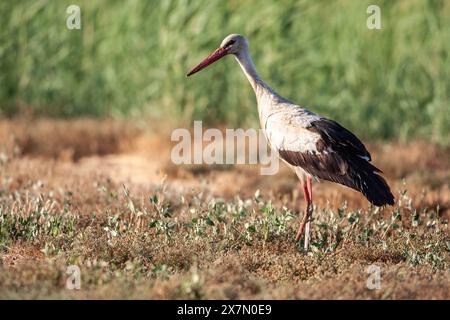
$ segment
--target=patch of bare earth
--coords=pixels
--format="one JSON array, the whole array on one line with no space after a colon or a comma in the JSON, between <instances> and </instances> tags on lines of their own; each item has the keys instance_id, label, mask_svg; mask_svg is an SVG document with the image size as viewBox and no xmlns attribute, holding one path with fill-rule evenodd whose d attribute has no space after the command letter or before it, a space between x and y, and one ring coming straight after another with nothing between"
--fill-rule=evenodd
<instances>
[{"instance_id":1,"label":"patch of bare earth","mask_svg":"<svg viewBox=\"0 0 450 320\"><path fill-rule=\"evenodd\" d=\"M447 221L450 214L450 150L421 142L368 144L375 165L382 169L398 200L396 207L375 211L360 194L344 187L324 182L314 184L313 191L316 206L313 236L316 247L307 255L292 241L304 205L297 179L284 164L276 176L261 176L257 165L219 166L177 166L170 161L171 143L169 130L142 129L129 122L110 120L1 119L0 128L0 298L182 298L271 299L450 299L450 242ZM79 265L82 271L82 290L66 290L66 267L72 264ZM381 268L381 288L374 290L367 289L367 267L373 263Z\"/></svg>"}]
</instances>

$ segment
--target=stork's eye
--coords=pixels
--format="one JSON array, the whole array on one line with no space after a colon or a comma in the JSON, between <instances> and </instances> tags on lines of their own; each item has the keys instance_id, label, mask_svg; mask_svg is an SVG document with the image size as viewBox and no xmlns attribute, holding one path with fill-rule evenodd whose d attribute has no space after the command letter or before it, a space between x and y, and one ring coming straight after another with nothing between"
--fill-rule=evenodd
<instances>
[{"instance_id":1,"label":"stork's eye","mask_svg":"<svg viewBox=\"0 0 450 320\"><path fill-rule=\"evenodd\" d=\"M235 42L235 40L231 40L227 42L225 46L226 47L228 47L234 44Z\"/></svg>"}]
</instances>

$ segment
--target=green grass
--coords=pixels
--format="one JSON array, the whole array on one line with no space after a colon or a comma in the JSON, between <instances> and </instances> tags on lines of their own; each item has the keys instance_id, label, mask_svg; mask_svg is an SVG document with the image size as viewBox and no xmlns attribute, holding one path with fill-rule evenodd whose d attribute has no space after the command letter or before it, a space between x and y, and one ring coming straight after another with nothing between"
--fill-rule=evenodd
<instances>
[{"instance_id":1,"label":"green grass","mask_svg":"<svg viewBox=\"0 0 450 320\"><path fill-rule=\"evenodd\" d=\"M322 183L314 185L314 206L310 252L303 251L303 243L293 241L306 207L296 177L284 167L277 176L257 178L257 168L228 167L224 170L202 171L189 166L174 168L170 160L170 146L154 144L164 136L148 136L114 120L100 121L32 119L0 120L0 123L0 156L0 299L71 299L131 299L377 299L450 299L450 255L448 165L450 150L444 152L423 143L392 144L387 148L375 147L373 156L384 171L397 201L393 207L378 208L368 205L363 196L339 186ZM72 264L81 268L81 291L66 288L67 270ZM369 290L366 286L368 278L367 268L372 265L381 267L381 290ZM140 142L123 151L120 146L129 145L129 141ZM137 151L150 146L152 153ZM414 155L405 162L403 155L407 153Z\"/></svg>"},{"instance_id":2,"label":"green grass","mask_svg":"<svg viewBox=\"0 0 450 320\"><path fill-rule=\"evenodd\" d=\"M168 250L182 243L194 246L204 242L216 244L216 251L240 250L243 246L255 246L280 240L291 245L296 251L304 253L302 241L295 246L293 239L299 217L284 206L276 206L256 192L254 198L242 199L237 196L231 201L215 198L206 199L203 193L184 194L182 199L171 198L164 185L148 198L132 195L124 185L121 190L102 185L99 192L107 201L118 206L117 212L104 207L104 212L93 212L90 217L72 213L74 209L69 200L74 195L68 194L63 205L46 194L32 195L18 192L13 202L8 193L0 196L4 205L0 205L0 248L8 250L12 243L28 243L43 247L45 254L72 253L71 261L81 253L88 254L95 250L106 259L111 258L111 252L107 248L123 240L131 243L145 241L148 251L150 246L163 247ZM425 265L438 269L448 269L448 257L449 243L447 237L448 221L440 218L437 209L417 209L412 206L412 200L404 190L396 206L387 217L381 208L371 207L367 210L348 210L345 203L336 210L328 208L316 208L310 255L318 259L325 255L335 253L337 249L349 243L382 251L391 259L407 262L410 266ZM119 259L112 264L118 267L125 267L126 260ZM135 247L126 249L128 258ZM94 243L86 246L90 234ZM90 258L85 255L82 260ZM122 252L116 252L119 257Z\"/></svg>"},{"instance_id":3,"label":"green grass","mask_svg":"<svg viewBox=\"0 0 450 320\"><path fill-rule=\"evenodd\" d=\"M14 114L29 108L40 114L56 116L105 115L168 117L178 124L189 125L193 119L203 119L212 124L225 122L229 125L257 125L254 96L234 60L230 58L187 80L185 73L220 43L228 33L242 33L249 38L255 62L262 77L281 94L321 114L335 118L365 138L404 138L417 137L449 145L450 122L450 2L417 0L407 1L284 1L265 3L256 0L244 1L78 1L82 12L82 30L68 31L65 24L67 3L59 1L37 0L33 1L1 1L0 9L0 114ZM381 8L383 30L368 30L366 26L368 4L378 4Z\"/></svg>"},{"instance_id":4,"label":"green grass","mask_svg":"<svg viewBox=\"0 0 450 320\"><path fill-rule=\"evenodd\" d=\"M384 217L380 209L372 207L367 210L348 210L345 205L338 209L316 209L311 251L304 254L301 243L295 246L293 239L298 223L298 216L258 195L248 199L223 200L195 193L185 194L180 198L172 196L162 188L147 198L110 185L101 185L96 194L103 201L114 204L88 215L76 213L75 195L66 193L63 198L56 200L53 194L16 191L14 198L8 192L0 197L0 263L0 298L128 298L133 297L194 299L250 297L277 297L265 281L272 279L273 285L287 297L292 287L306 281L313 283L332 277L337 278L350 270L351 280L358 289L367 281L355 271L355 265L362 270L373 263L383 266L383 292L352 292L352 297L378 298L413 297L418 294L414 286L408 290L397 289L405 276L410 281L417 281L414 270L423 275L431 274L426 282L429 286L432 276L434 285L438 284L437 275L445 275L449 261L448 221L438 218L437 210L418 210L411 206L411 199L404 193L390 217ZM82 271L82 291L72 292L64 288L67 265L78 265ZM7 267L20 246L24 250L32 248L40 253L35 263L13 262L14 268ZM238 280L240 294L235 293L232 265L246 275L244 280ZM433 298L432 287L419 292ZM228 287L220 288L224 282L229 283ZM222 270L224 262L227 270Z\"/></svg>"}]
</instances>

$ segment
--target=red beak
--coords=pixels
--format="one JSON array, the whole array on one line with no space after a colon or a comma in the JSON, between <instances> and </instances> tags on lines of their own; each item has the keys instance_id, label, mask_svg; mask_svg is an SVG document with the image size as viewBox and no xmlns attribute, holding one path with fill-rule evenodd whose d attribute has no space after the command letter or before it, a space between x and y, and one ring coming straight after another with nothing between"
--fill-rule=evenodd
<instances>
[{"instance_id":1,"label":"red beak","mask_svg":"<svg viewBox=\"0 0 450 320\"><path fill-rule=\"evenodd\" d=\"M220 47L217 49L208 56L194 68L186 75L188 76L192 75L203 69L209 65L217 61L229 53L223 48Z\"/></svg>"}]
</instances>

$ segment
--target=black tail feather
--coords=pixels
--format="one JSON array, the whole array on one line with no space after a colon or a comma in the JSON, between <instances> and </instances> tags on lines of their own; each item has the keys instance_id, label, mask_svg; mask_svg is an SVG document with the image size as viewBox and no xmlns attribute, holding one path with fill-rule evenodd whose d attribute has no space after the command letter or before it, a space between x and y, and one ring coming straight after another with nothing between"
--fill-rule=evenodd
<instances>
[{"instance_id":1,"label":"black tail feather","mask_svg":"<svg viewBox=\"0 0 450 320\"><path fill-rule=\"evenodd\" d=\"M394 197L385 179L380 175L381 171L377 168L365 160L358 157L350 157L352 158L347 160L350 165L348 174L349 182L344 184L361 192L370 202L376 206L393 205L394 203Z\"/></svg>"}]
</instances>

